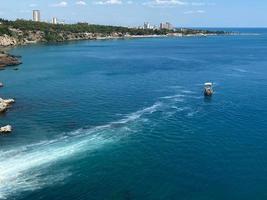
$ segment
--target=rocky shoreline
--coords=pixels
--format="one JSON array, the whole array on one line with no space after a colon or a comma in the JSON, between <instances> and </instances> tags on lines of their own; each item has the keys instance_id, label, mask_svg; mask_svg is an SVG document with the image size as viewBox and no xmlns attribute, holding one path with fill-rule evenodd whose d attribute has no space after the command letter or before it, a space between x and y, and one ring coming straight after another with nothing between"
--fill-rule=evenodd
<instances>
[{"instance_id":1,"label":"rocky shoreline","mask_svg":"<svg viewBox=\"0 0 267 200\"><path fill-rule=\"evenodd\" d=\"M14 66L18 65L22 63L19 58L19 57L11 55L5 52L0 52L0 68L3 68L9 66ZM13 99L4 99L0 98L0 113L3 113L7 111L7 109L11 107L11 105L16 101ZM11 132L12 130L12 126L10 125L6 125L2 127L0 127L0 134L6 134ZM3 83L0 83L0 87L3 87Z\"/></svg>"},{"instance_id":2,"label":"rocky shoreline","mask_svg":"<svg viewBox=\"0 0 267 200\"><path fill-rule=\"evenodd\" d=\"M7 109L11 107L11 105L16 101L13 99L4 99L0 98L0 113L3 113L7 111ZM5 125L7 126L0 127L0 134L4 134L9 133L12 131L12 126L10 125Z\"/></svg>"},{"instance_id":3,"label":"rocky shoreline","mask_svg":"<svg viewBox=\"0 0 267 200\"><path fill-rule=\"evenodd\" d=\"M133 35L117 33L114 33L107 36L105 35L88 33L84 32L86 33L68 33L70 34L62 33L58 34L59 38L57 41L52 41L55 42L65 42L69 41L90 40L99 40L120 39L126 39L147 38L151 38L182 37L200 37L215 36L220 34L210 33L206 34L202 33L191 34L173 33L158 35L154 34L150 35ZM24 45L42 43L46 43L50 42L48 41L44 38L44 33L40 31L36 31L38 32L29 32L27 36L28 37L23 37L23 39L16 37L5 35L0 36L0 47L11 47L13 46ZM0 51L0 55L1 57L1 53ZM1 67L1 62L0 65Z\"/></svg>"}]
</instances>

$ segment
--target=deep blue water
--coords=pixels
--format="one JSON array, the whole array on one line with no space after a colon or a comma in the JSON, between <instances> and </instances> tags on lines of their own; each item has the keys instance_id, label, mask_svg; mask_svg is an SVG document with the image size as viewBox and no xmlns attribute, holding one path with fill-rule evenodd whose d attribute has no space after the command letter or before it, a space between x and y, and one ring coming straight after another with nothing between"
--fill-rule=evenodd
<instances>
[{"instance_id":1,"label":"deep blue water","mask_svg":"<svg viewBox=\"0 0 267 200\"><path fill-rule=\"evenodd\" d=\"M1 116L1 125L10 124L14 126L14 132L10 135L0 137L0 199L33 200L71 200L75 199L86 200L113 199L117 200L156 199L205 200L248 199L261 200L267 198L267 37L267 29L242 29L248 33L260 33L237 36L223 36L200 38L167 38L99 41L87 41L59 44L26 46L15 48L10 52L22 56L23 63L17 72L10 68L0 72L0 79L6 86L0 90L1 97L16 99L16 103L6 114ZM204 99L202 92L205 81L215 82L215 95L210 99Z\"/></svg>"}]
</instances>

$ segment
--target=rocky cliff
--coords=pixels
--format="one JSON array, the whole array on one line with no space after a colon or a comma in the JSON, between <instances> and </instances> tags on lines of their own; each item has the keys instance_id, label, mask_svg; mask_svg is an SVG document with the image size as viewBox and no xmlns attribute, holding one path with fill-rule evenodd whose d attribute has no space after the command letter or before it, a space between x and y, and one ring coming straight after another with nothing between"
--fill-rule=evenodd
<instances>
[{"instance_id":1,"label":"rocky cliff","mask_svg":"<svg viewBox=\"0 0 267 200\"><path fill-rule=\"evenodd\" d=\"M0 35L0 46L4 46L4 47L8 46L12 46L17 45L18 42L16 38L6 35L2 35L1 37Z\"/></svg>"},{"instance_id":2,"label":"rocky cliff","mask_svg":"<svg viewBox=\"0 0 267 200\"><path fill-rule=\"evenodd\" d=\"M84 32L86 33L72 33L64 32L58 33L55 35L46 35L44 32L40 31L31 31L23 32L23 33L16 30L16 34L13 36L4 35L0 35L0 47L5 47L9 46L22 45L37 43L43 42L47 42L51 41L49 37L56 37L56 39L52 41L57 42L69 41L80 40L91 40L103 37L101 34L95 34ZM119 37L118 34L114 34L113 33L114 37Z\"/></svg>"}]
</instances>

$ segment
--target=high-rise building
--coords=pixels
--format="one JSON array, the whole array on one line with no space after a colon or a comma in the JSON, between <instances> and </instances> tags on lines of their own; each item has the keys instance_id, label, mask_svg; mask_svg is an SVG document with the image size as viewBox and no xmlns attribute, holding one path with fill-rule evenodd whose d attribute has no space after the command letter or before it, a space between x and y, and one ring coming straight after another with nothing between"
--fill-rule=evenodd
<instances>
[{"instance_id":1,"label":"high-rise building","mask_svg":"<svg viewBox=\"0 0 267 200\"><path fill-rule=\"evenodd\" d=\"M38 22L42 21L41 20L40 10L33 10L33 21Z\"/></svg>"},{"instance_id":2,"label":"high-rise building","mask_svg":"<svg viewBox=\"0 0 267 200\"><path fill-rule=\"evenodd\" d=\"M165 24L164 23L160 23L160 29L165 29Z\"/></svg>"},{"instance_id":3,"label":"high-rise building","mask_svg":"<svg viewBox=\"0 0 267 200\"><path fill-rule=\"evenodd\" d=\"M167 22L165 23L160 23L160 29L165 29L170 30L174 28L172 26L171 23Z\"/></svg>"},{"instance_id":4,"label":"high-rise building","mask_svg":"<svg viewBox=\"0 0 267 200\"><path fill-rule=\"evenodd\" d=\"M172 23L166 22L166 28L169 30L173 29L172 25L170 24Z\"/></svg>"},{"instance_id":5,"label":"high-rise building","mask_svg":"<svg viewBox=\"0 0 267 200\"><path fill-rule=\"evenodd\" d=\"M146 29L150 29L150 25L147 21L146 23L145 21L144 26L143 28Z\"/></svg>"},{"instance_id":6,"label":"high-rise building","mask_svg":"<svg viewBox=\"0 0 267 200\"><path fill-rule=\"evenodd\" d=\"M53 17L52 20L52 24L57 24L58 23L57 20L58 22L57 18Z\"/></svg>"},{"instance_id":7,"label":"high-rise building","mask_svg":"<svg viewBox=\"0 0 267 200\"><path fill-rule=\"evenodd\" d=\"M140 29L149 29L153 30L157 29L157 26L153 25L148 22L144 22L144 23L143 27L140 27Z\"/></svg>"}]
</instances>

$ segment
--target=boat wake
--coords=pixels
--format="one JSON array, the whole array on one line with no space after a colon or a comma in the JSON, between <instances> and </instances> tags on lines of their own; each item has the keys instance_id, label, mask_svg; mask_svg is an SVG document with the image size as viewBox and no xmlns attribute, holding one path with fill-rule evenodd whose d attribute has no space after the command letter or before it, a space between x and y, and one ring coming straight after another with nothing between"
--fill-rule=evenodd
<instances>
[{"instance_id":1,"label":"boat wake","mask_svg":"<svg viewBox=\"0 0 267 200\"><path fill-rule=\"evenodd\" d=\"M156 112L160 112L164 119L164 115L169 116L173 115L174 113L181 112L189 109L186 107L179 107L186 96L185 91L184 93L159 98L157 102L153 105L137 111L126 116L120 120L108 123L108 124L87 129L79 129L68 133L64 133L55 139L27 145L8 150L4 150L0 151L0 199L6 199L11 196L19 194L25 191L31 191L42 188L52 183L57 183L62 181L72 173L63 170L62 168L59 173L51 169L51 167L62 162L65 162L77 155L82 155L83 152L89 153L106 145L117 141L135 132L140 131L140 126L144 123L146 123L149 117Z\"/></svg>"},{"instance_id":2,"label":"boat wake","mask_svg":"<svg viewBox=\"0 0 267 200\"><path fill-rule=\"evenodd\" d=\"M50 172L45 174L46 169L62 160L66 160L77 154L84 152L84 151L89 152L99 148L106 144L114 142L130 134L135 125L136 124L142 122L146 115L149 115L155 112L161 107L162 103L158 102L151 106L130 114L118 121L112 122L108 124L88 129L80 129L63 135L56 139L48 141L43 141L39 143L27 145L10 150L0 151L0 199L6 199L11 195L25 191L30 191L41 188L48 184L63 180L70 173L66 172L57 173L56 176L52 176Z\"/></svg>"}]
</instances>

